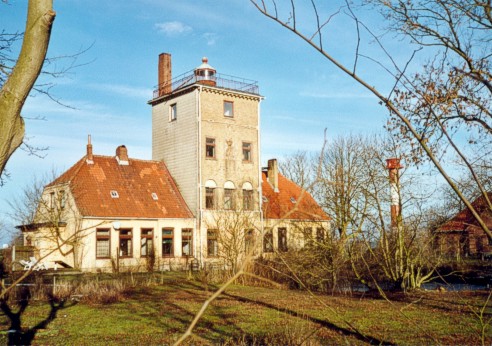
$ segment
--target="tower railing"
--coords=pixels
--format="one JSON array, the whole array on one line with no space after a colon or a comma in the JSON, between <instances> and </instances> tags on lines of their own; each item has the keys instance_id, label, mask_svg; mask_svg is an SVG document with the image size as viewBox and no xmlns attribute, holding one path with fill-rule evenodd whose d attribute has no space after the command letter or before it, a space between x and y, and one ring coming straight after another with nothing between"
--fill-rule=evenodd
<instances>
[{"instance_id":1,"label":"tower railing","mask_svg":"<svg viewBox=\"0 0 492 346\"><path fill-rule=\"evenodd\" d=\"M156 98L165 94L168 94L182 88L195 84L195 83L209 85L224 89L238 91L255 95L259 95L259 87L257 81L232 76L223 74L217 74L207 77L195 75L195 71L193 70L176 77L169 81L163 83L157 86L156 87L153 92L153 98Z\"/></svg>"}]
</instances>

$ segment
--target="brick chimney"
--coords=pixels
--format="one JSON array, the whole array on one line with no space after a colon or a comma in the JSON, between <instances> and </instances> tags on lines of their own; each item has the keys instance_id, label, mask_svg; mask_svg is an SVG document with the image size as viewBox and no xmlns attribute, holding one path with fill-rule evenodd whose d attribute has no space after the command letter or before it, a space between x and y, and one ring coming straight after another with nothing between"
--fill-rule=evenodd
<instances>
[{"instance_id":1,"label":"brick chimney","mask_svg":"<svg viewBox=\"0 0 492 346\"><path fill-rule=\"evenodd\" d=\"M400 163L400 159L396 158L391 158L386 160L387 164L387 168L389 171L390 188L391 206L391 227L398 227L398 220L401 214L400 206L399 181L399 169L403 168Z\"/></svg>"},{"instance_id":2,"label":"brick chimney","mask_svg":"<svg viewBox=\"0 0 492 346\"><path fill-rule=\"evenodd\" d=\"M171 78L172 80L171 54L167 53L162 53L159 55L158 70L158 95L160 96L171 93L172 89Z\"/></svg>"},{"instance_id":3,"label":"brick chimney","mask_svg":"<svg viewBox=\"0 0 492 346\"><path fill-rule=\"evenodd\" d=\"M86 163L88 164L92 164L94 163L93 158L93 148L91 142L91 135L88 135L87 153L86 154Z\"/></svg>"},{"instance_id":4,"label":"brick chimney","mask_svg":"<svg viewBox=\"0 0 492 346\"><path fill-rule=\"evenodd\" d=\"M277 159L272 159L268 160L268 167L267 174L268 182L270 183L274 190L274 192L279 192L278 183L278 166Z\"/></svg>"},{"instance_id":5,"label":"brick chimney","mask_svg":"<svg viewBox=\"0 0 492 346\"><path fill-rule=\"evenodd\" d=\"M116 152L116 159L119 165L127 165L129 164L128 155L127 149L125 145L121 145L117 147Z\"/></svg>"}]
</instances>

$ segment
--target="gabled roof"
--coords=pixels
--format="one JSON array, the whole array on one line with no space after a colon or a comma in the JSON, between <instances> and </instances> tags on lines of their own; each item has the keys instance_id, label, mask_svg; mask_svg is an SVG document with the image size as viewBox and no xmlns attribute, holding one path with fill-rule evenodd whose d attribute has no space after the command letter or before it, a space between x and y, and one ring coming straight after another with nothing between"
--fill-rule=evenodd
<instances>
[{"instance_id":1,"label":"gabled roof","mask_svg":"<svg viewBox=\"0 0 492 346\"><path fill-rule=\"evenodd\" d=\"M438 228L437 231L440 232L465 231L468 227L473 226L479 226L477 221L474 217L469 209L465 208L453 217ZM492 228L492 211L487 207L486 202L483 196L481 196L473 201L472 205L478 213L483 219L489 228ZM488 198L492 200L492 192L488 192Z\"/></svg>"},{"instance_id":2,"label":"gabled roof","mask_svg":"<svg viewBox=\"0 0 492 346\"><path fill-rule=\"evenodd\" d=\"M77 207L82 216L103 217L165 218L194 218L181 195L167 168L163 162L131 159L128 160L128 165L120 165L115 157L93 155L93 164L87 163L85 157L80 160L72 167L46 187L51 187L61 184L69 184ZM112 191L116 191L118 197L112 196Z\"/></svg>"},{"instance_id":3,"label":"gabled roof","mask_svg":"<svg viewBox=\"0 0 492 346\"><path fill-rule=\"evenodd\" d=\"M283 219L306 220L311 220L326 221L330 220L329 216L326 214L310 194L299 186L282 175L278 172L278 192L275 192L272 186L268 181L266 172L262 172L262 191L264 198L262 205L265 219Z\"/></svg>"}]
</instances>

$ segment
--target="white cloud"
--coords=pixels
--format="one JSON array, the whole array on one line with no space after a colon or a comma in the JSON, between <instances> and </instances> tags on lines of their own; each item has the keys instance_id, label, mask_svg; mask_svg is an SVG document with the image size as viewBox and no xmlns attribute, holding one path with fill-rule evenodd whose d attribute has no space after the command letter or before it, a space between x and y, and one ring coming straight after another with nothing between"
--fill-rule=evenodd
<instances>
[{"instance_id":1,"label":"white cloud","mask_svg":"<svg viewBox=\"0 0 492 346\"><path fill-rule=\"evenodd\" d=\"M214 33L204 33L203 36L206 41L208 46L216 45L215 44L217 40L218 36L218 35Z\"/></svg>"},{"instance_id":2,"label":"white cloud","mask_svg":"<svg viewBox=\"0 0 492 346\"><path fill-rule=\"evenodd\" d=\"M156 28L158 32L162 33L168 36L173 36L184 35L189 33L193 31L192 27L189 26L181 22L177 21L169 21L171 22L157 23L155 24L155 28Z\"/></svg>"},{"instance_id":3,"label":"white cloud","mask_svg":"<svg viewBox=\"0 0 492 346\"><path fill-rule=\"evenodd\" d=\"M364 93L342 92L329 92L325 93L319 92L305 92L300 92L300 96L305 97L317 98L330 99L350 99L371 98L375 98L374 94Z\"/></svg>"},{"instance_id":4,"label":"white cloud","mask_svg":"<svg viewBox=\"0 0 492 346\"><path fill-rule=\"evenodd\" d=\"M89 87L98 90L112 93L128 97L140 98L146 100L152 98L152 89L134 87L125 85L113 84L89 84Z\"/></svg>"}]
</instances>

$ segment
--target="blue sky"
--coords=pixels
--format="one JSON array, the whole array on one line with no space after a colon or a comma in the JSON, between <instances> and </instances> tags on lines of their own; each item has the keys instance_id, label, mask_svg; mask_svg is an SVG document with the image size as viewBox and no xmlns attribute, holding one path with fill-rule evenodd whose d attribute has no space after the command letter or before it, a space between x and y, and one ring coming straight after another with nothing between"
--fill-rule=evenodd
<instances>
[{"instance_id":1,"label":"blue sky","mask_svg":"<svg viewBox=\"0 0 492 346\"><path fill-rule=\"evenodd\" d=\"M160 52L171 52L174 77L200 65L202 56L207 56L210 64L220 73L256 80L265 99L261 105L262 163L273 157L281 158L298 150L318 151L323 143L323 131L326 127L328 139L348 133L373 133L382 131L387 113L368 92L341 73L316 51L290 32L263 16L247 0L135 0L131 1L109 0L58 0L53 3L57 14L53 29L48 55L52 57L70 55L90 47L77 61L80 66L61 78L42 80L53 82L52 94L73 108L62 107L41 95L30 97L22 111L26 119L26 131L30 146L49 147L41 159L19 150L14 154L7 167L10 177L0 191L0 211L8 211L5 201L12 198L35 175L39 176L53 169L62 173L85 154L87 135L91 134L95 154L112 155L119 144L126 144L131 158L151 159L151 108L147 103L157 82L157 59ZM346 16L340 16L329 25L328 49L344 62L351 62L354 46L353 26ZM0 4L0 18L5 32L24 31L27 1L9 0L8 5ZM363 71L375 84L383 81L377 69L371 68ZM298 7L299 13L309 13L309 8ZM321 8L322 14L328 14L331 8ZM379 21L376 17L368 17L368 21ZM307 27L309 20L302 24ZM44 120L32 120L39 117Z\"/></svg>"}]
</instances>

